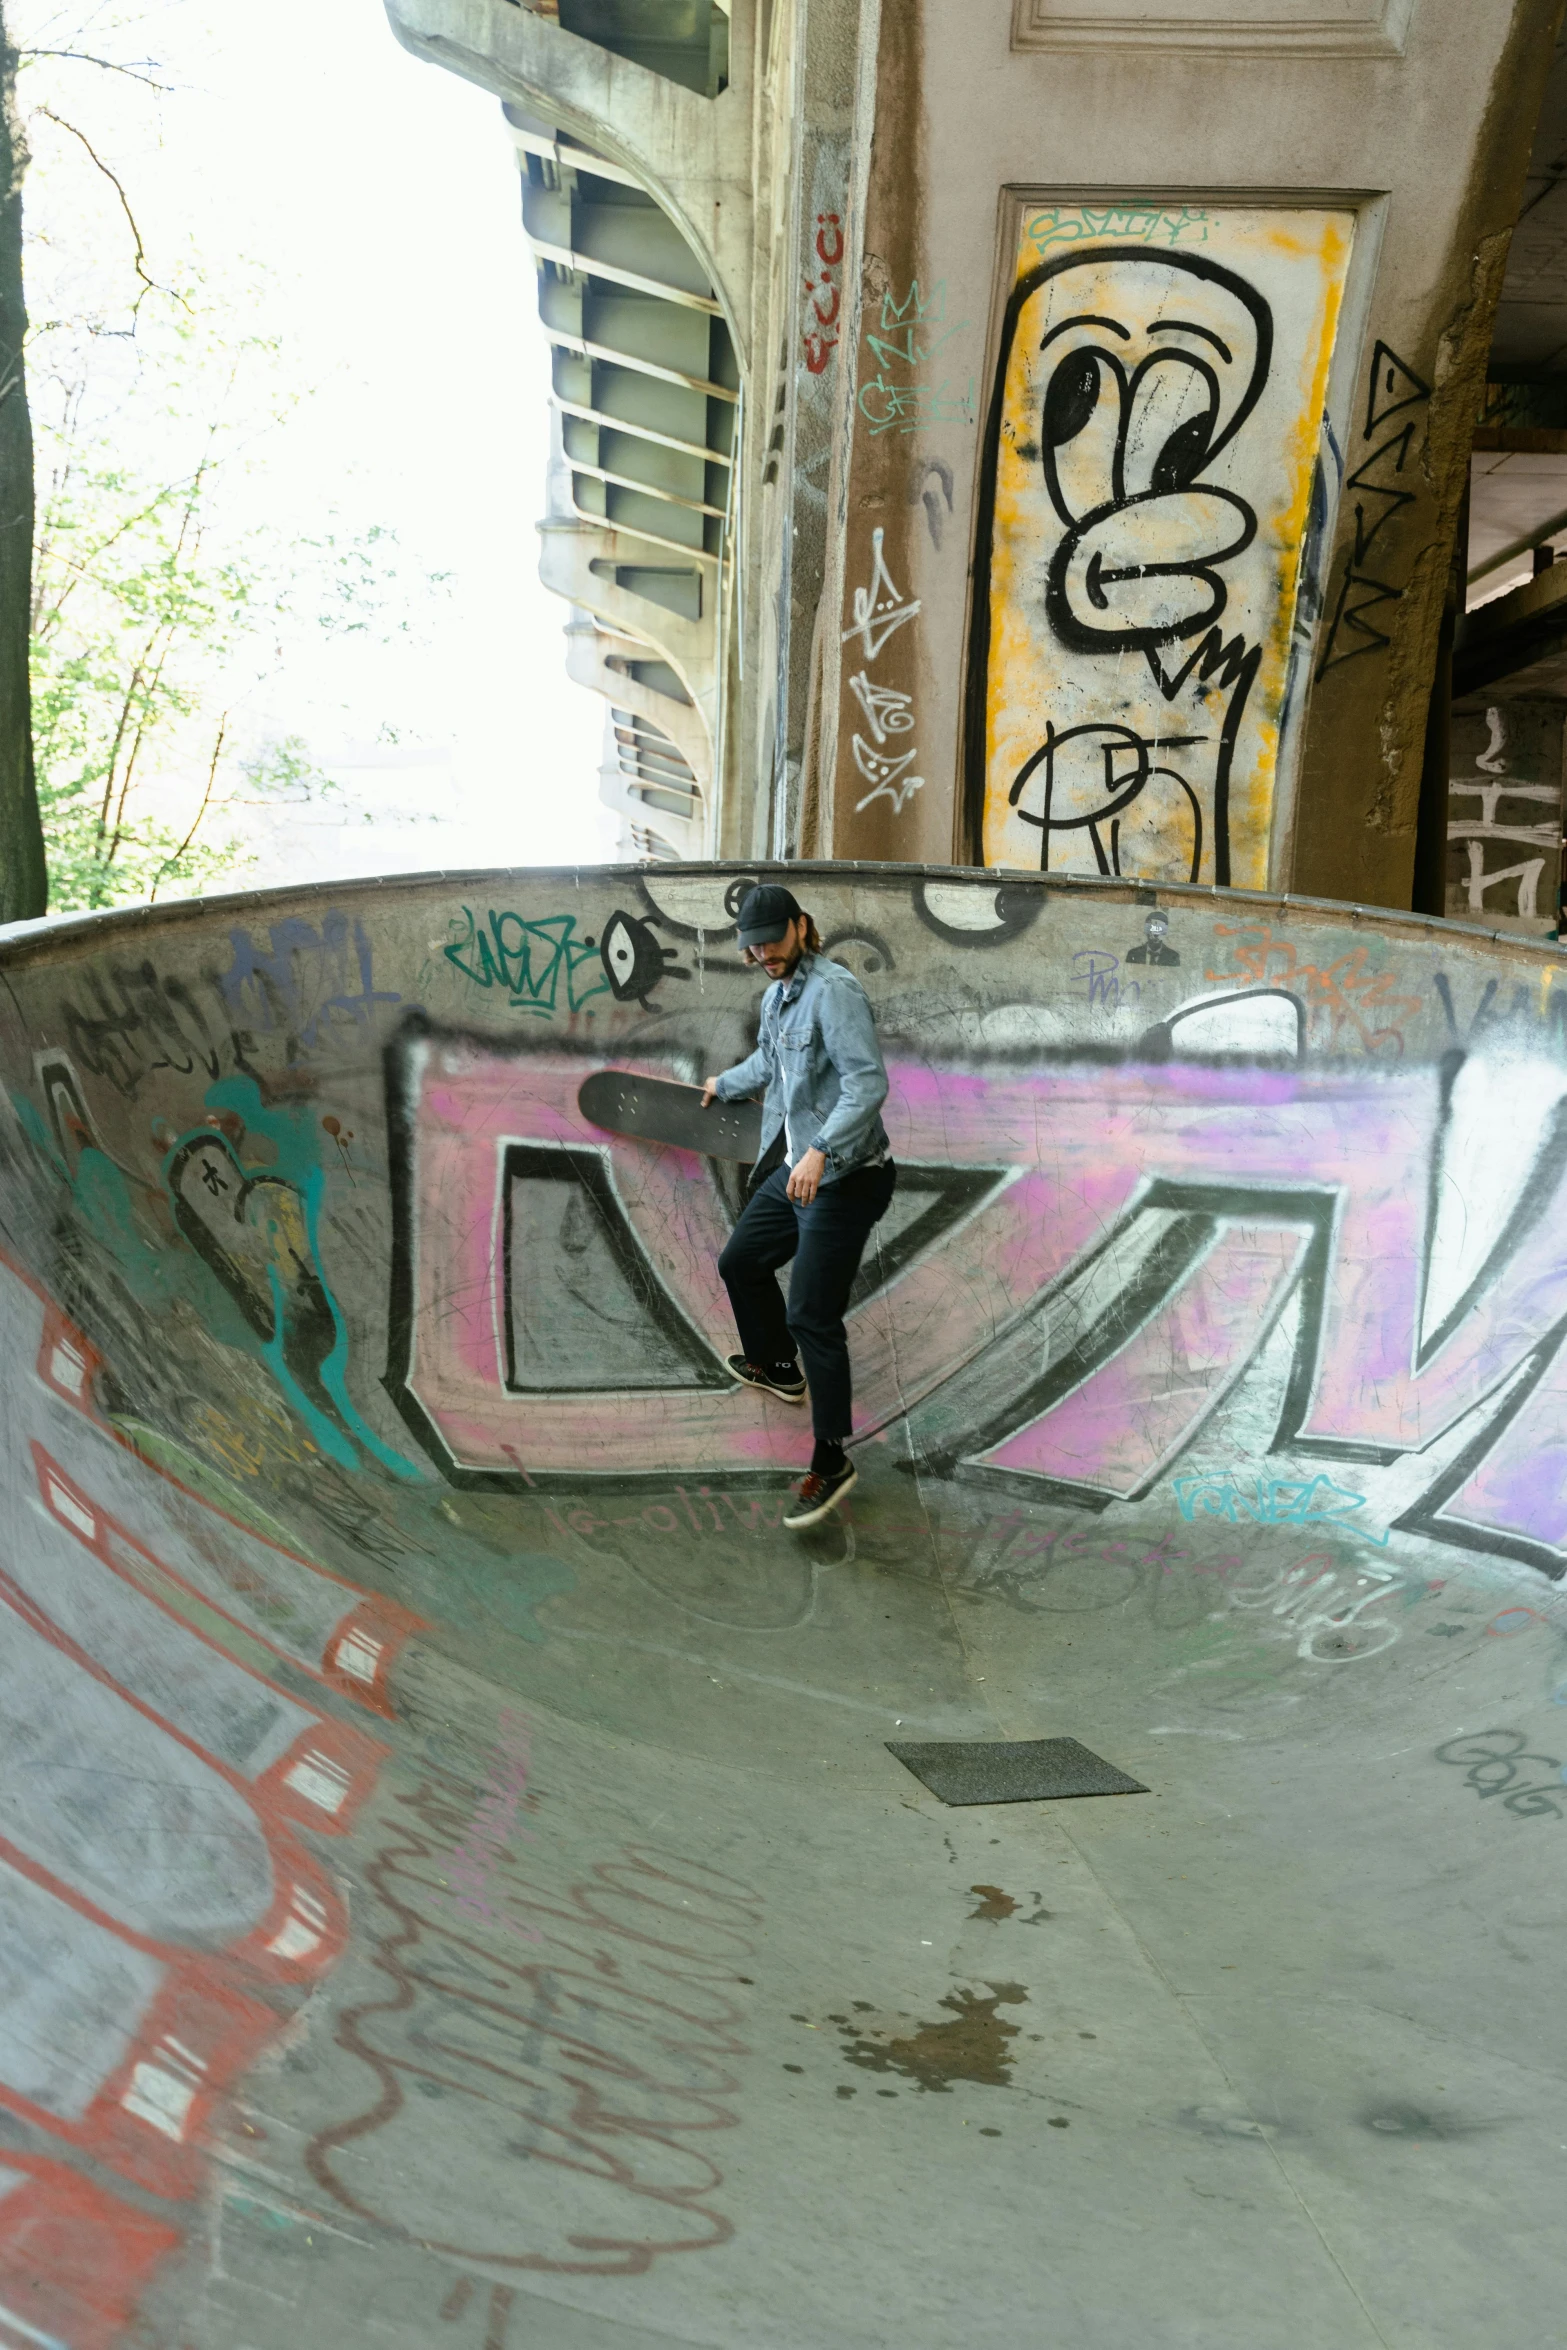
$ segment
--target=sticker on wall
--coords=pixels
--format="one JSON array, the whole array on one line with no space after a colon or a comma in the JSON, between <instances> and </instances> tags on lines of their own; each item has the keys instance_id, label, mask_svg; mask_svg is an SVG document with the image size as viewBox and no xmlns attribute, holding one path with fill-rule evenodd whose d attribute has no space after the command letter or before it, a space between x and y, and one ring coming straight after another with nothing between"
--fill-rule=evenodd
<instances>
[{"instance_id":1,"label":"sticker on wall","mask_svg":"<svg viewBox=\"0 0 1567 2350\"><path fill-rule=\"evenodd\" d=\"M969 679L968 788L986 865L1259 888L1265 886L1285 694L1304 685L1290 674L1289 649L1327 378L1355 222L1349 210L1187 209L1181 242L1094 242L1090 214L1057 205L1026 207L994 385L981 485L978 584Z\"/></svg>"},{"instance_id":2,"label":"sticker on wall","mask_svg":"<svg viewBox=\"0 0 1567 2350\"><path fill-rule=\"evenodd\" d=\"M1161 909L1155 909L1145 917L1143 940L1126 952L1125 961L1129 964L1143 964L1167 966L1178 966L1181 960L1179 952L1169 944L1169 915Z\"/></svg>"}]
</instances>

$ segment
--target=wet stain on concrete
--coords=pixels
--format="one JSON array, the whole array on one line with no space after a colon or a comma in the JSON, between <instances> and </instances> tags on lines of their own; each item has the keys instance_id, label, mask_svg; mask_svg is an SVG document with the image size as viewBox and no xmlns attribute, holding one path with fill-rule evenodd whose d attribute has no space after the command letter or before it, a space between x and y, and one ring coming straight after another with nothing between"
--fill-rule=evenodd
<instances>
[{"instance_id":1,"label":"wet stain on concrete","mask_svg":"<svg viewBox=\"0 0 1567 2350\"><path fill-rule=\"evenodd\" d=\"M1356 2117L1362 2127L1380 2136L1412 2143L1447 2141L1482 2133L1500 2126L1496 2123L1466 2121L1456 2114L1431 2111L1410 2103L1392 2101L1364 2109Z\"/></svg>"},{"instance_id":2,"label":"wet stain on concrete","mask_svg":"<svg viewBox=\"0 0 1567 2350\"><path fill-rule=\"evenodd\" d=\"M974 1884L969 1891L980 1897L976 1908L970 1912L970 1917L998 1923L1016 1915L1019 1904L999 1887L985 1884Z\"/></svg>"},{"instance_id":3,"label":"wet stain on concrete","mask_svg":"<svg viewBox=\"0 0 1567 2350\"><path fill-rule=\"evenodd\" d=\"M1008 2044L1018 2036L1018 2027L999 2012L1002 2007L1026 2002L1025 1987L1012 1983L990 1983L988 1998L961 1987L939 2002L950 2014L951 2021L918 2022L913 2032L883 2031L838 2019L845 2043L843 2053L848 2063L873 2072L898 2075L923 2091L948 2093L957 2082L1005 2088L1011 2085L1012 2054Z\"/></svg>"},{"instance_id":4,"label":"wet stain on concrete","mask_svg":"<svg viewBox=\"0 0 1567 2350\"><path fill-rule=\"evenodd\" d=\"M1015 1918L1022 1924L1031 1925L1046 1921L1054 1914L1042 1906L1037 1892L1027 1896L1035 1905L1029 1916L1020 1915L1020 1903L998 1886L980 1883L972 1885L969 1890L979 1898L977 1906L969 1913L969 1918L999 1923Z\"/></svg>"}]
</instances>

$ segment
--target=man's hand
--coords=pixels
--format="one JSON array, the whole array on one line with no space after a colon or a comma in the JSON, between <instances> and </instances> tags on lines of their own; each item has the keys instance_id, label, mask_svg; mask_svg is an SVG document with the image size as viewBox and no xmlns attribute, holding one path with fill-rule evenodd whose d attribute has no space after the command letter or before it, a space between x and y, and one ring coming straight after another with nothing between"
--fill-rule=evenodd
<instances>
[{"instance_id":1,"label":"man's hand","mask_svg":"<svg viewBox=\"0 0 1567 2350\"><path fill-rule=\"evenodd\" d=\"M718 1098L717 1093L717 1078L710 1076L705 1082L703 1087L700 1106L704 1110L710 1107L714 1100Z\"/></svg>"},{"instance_id":2,"label":"man's hand","mask_svg":"<svg viewBox=\"0 0 1567 2350\"><path fill-rule=\"evenodd\" d=\"M814 1200L826 1168L825 1154L819 1149L813 1148L805 1153L792 1169L787 1187L787 1198L799 1205L809 1204Z\"/></svg>"}]
</instances>

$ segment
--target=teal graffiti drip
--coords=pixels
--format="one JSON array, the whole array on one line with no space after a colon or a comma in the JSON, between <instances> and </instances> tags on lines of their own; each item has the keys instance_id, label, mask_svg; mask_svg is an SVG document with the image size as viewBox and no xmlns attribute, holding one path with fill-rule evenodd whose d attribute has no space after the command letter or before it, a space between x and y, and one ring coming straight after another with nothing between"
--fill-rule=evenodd
<instances>
[{"instance_id":1,"label":"teal graffiti drip","mask_svg":"<svg viewBox=\"0 0 1567 2350\"><path fill-rule=\"evenodd\" d=\"M305 1206L308 1246L334 1326L334 1344L321 1366L321 1381L358 1443L395 1476L407 1482L428 1483L429 1473L386 1444L362 1418L347 1389L348 1333L339 1304L326 1277L319 1245L319 1214L325 1179L318 1158L313 1114L266 1109L255 1080L235 1075L211 1085L204 1096L208 1108L235 1111L247 1129L272 1142L277 1153L276 1173L299 1191ZM273 1336L260 1349L261 1356L322 1449L337 1464L351 1470L359 1466L351 1445L300 1389L284 1363L285 1317L281 1286L275 1266L268 1266L268 1281L273 1303ZM174 1154L172 1149L165 1162L165 1174Z\"/></svg>"},{"instance_id":2,"label":"teal graffiti drip","mask_svg":"<svg viewBox=\"0 0 1567 2350\"><path fill-rule=\"evenodd\" d=\"M429 1482L428 1473L383 1442L361 1417L349 1394L346 1382L349 1341L342 1314L325 1276L318 1241L318 1213L325 1180L319 1165L312 1172L305 1193L308 1240L334 1326L334 1345L320 1367L322 1382L358 1441L386 1468L407 1482ZM268 1267L273 1283L277 1282L276 1267ZM276 1326L281 1337L281 1321Z\"/></svg>"},{"instance_id":3,"label":"teal graffiti drip","mask_svg":"<svg viewBox=\"0 0 1567 2350\"><path fill-rule=\"evenodd\" d=\"M285 1395L308 1426L320 1449L340 1466L352 1472L359 1465L351 1444L307 1398L292 1377L285 1360L285 1299L275 1266L268 1266L268 1283L272 1295L274 1327L272 1337L261 1346L260 1353Z\"/></svg>"},{"instance_id":4,"label":"teal graffiti drip","mask_svg":"<svg viewBox=\"0 0 1567 2350\"><path fill-rule=\"evenodd\" d=\"M62 1176L69 1178L68 1168L45 1121L30 1098L20 1093L11 1093L9 1098L13 1111L29 1142L48 1158Z\"/></svg>"}]
</instances>

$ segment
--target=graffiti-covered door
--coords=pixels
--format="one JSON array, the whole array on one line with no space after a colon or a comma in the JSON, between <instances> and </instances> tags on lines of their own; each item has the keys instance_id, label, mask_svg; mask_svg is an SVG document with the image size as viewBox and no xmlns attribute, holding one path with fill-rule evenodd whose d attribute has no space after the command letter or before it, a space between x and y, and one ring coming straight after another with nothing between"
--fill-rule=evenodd
<instances>
[{"instance_id":1,"label":"graffiti-covered door","mask_svg":"<svg viewBox=\"0 0 1567 2350\"><path fill-rule=\"evenodd\" d=\"M1355 224L1351 211L1034 205L1023 210L982 462L968 714L969 807L986 865L1252 887L1266 886L1280 743L1292 690L1291 639L1333 343Z\"/></svg>"}]
</instances>

